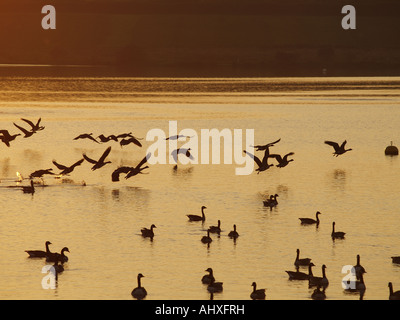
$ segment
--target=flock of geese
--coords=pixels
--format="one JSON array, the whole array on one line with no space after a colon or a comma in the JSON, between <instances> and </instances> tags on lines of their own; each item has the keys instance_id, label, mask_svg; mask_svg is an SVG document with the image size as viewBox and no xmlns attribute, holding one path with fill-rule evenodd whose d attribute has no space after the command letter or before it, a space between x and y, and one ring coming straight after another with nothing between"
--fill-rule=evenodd
<instances>
[{"instance_id":1,"label":"flock of geese","mask_svg":"<svg viewBox=\"0 0 400 320\"><path fill-rule=\"evenodd\" d=\"M290 280L308 281L309 287L316 287L311 296L312 299L321 300L326 298L325 291L329 284L325 269L327 268L325 264L322 265L322 277L313 276L312 268L314 264L310 258L300 258L300 250L297 249L294 265L297 271L285 271L288 275ZM29 175L30 185L21 187L23 192L33 194L35 190L33 179L41 178L45 175L54 175L63 176L68 175L85 161L92 165L91 170L95 171L111 163L107 158L112 150L110 145L100 157L96 158L92 155L82 154L82 158L70 165L65 165L53 160L54 166L59 170L58 174L54 173L52 168L36 170ZM268 169L275 164L269 163L269 159L277 160L276 167L281 168L285 167L294 160L288 158L295 153L290 152L283 156L276 154L270 153L270 148L281 141L279 139L273 142L262 145L251 146L257 151L264 152L262 160L246 150L242 151L252 158L258 166L255 170L258 174ZM30 258L43 258L48 262L54 263L53 267L58 274L64 270L63 264L69 261L64 252L69 252L68 247L64 247L60 253L50 251L49 246L51 242L46 240L45 251L39 250L26 250ZM99 144L111 141L119 142L121 148L131 143L142 148L141 139L134 136L131 132L122 134L105 136L102 134L94 138L93 133L83 133L72 140L87 139ZM46 128L40 125L41 118L35 123L27 119L20 119L29 125L31 129L26 129L14 123L15 127L19 129L22 133L10 134L8 130L0 130L0 140L8 147L19 136L23 134L25 139ZM125 180L141 173L150 166L144 166L151 156L150 152L134 167L121 166L114 170L111 177L112 182L118 182L121 174L125 174ZM366 288L363 275L367 271L360 265L360 256L357 254L357 263L354 267L356 282L347 290L360 292L361 300ZM215 280L213 269L209 267L201 280L206 286L211 295L223 291L223 283ZM209 246L212 241L211 234L221 235L221 221L217 220L219 224L208 227L207 232L200 240ZM137 279L138 286L130 293L135 298L140 300L146 297L147 291L141 284L141 279L145 276L139 272ZM334 148L333 156L339 156L353 149L346 149L346 140L340 145L329 140L324 143ZM257 289L257 285L255 281L251 285L254 289L249 293L252 300L262 300L266 298L265 289ZM201 206L201 215L186 215L190 222L206 222L205 210L207 206ZM319 226L319 216L321 212L317 211L314 218L299 218L302 225L314 225ZM263 205L272 209L278 205L279 194L275 194L263 201ZM152 224L149 228L140 229L142 237L153 239L156 226ZM345 232L335 231L335 222L332 222L332 229L331 236L333 240L345 238ZM393 285L389 281L389 300L400 300L400 291L393 292ZM191 158L190 149L179 148L171 153L175 157L182 153L187 157ZM229 232L228 236L235 241L240 236L234 223L233 230ZM166 138L166 140L173 139L177 140L182 137L191 138L178 135ZM393 263L400 263L400 257L392 257ZM308 268L308 273L300 271L301 266Z\"/></svg>"}]
</instances>

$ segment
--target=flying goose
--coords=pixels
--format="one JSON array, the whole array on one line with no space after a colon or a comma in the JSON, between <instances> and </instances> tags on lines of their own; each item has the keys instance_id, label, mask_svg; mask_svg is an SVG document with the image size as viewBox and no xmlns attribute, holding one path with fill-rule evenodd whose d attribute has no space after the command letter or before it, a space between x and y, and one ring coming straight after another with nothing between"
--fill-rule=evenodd
<instances>
[{"instance_id":1,"label":"flying goose","mask_svg":"<svg viewBox=\"0 0 400 320\"><path fill-rule=\"evenodd\" d=\"M333 154L333 155L337 157L342 154L343 154L348 151L350 151L353 149L345 149L345 146L347 142L346 140L340 145L340 147L338 143L330 141L325 141L325 144L329 145L333 147L335 151Z\"/></svg>"}]
</instances>

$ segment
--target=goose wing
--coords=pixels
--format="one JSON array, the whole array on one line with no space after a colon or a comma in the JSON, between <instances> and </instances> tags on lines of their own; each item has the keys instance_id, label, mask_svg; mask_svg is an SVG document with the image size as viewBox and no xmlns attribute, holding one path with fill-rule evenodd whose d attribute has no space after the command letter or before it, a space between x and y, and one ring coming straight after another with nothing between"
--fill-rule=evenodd
<instances>
[{"instance_id":1,"label":"goose wing","mask_svg":"<svg viewBox=\"0 0 400 320\"><path fill-rule=\"evenodd\" d=\"M257 164L260 168L262 165L262 163L260 159L254 155L250 153L245 150L243 152L250 156Z\"/></svg>"},{"instance_id":2,"label":"goose wing","mask_svg":"<svg viewBox=\"0 0 400 320\"><path fill-rule=\"evenodd\" d=\"M99 162L102 162L100 163L104 162L105 159L109 154L111 150L111 146L107 148L99 160Z\"/></svg>"},{"instance_id":3,"label":"goose wing","mask_svg":"<svg viewBox=\"0 0 400 320\"><path fill-rule=\"evenodd\" d=\"M269 156L270 158L274 158L280 163L282 163L282 159L283 160L281 156L282 155L276 154L270 154Z\"/></svg>"},{"instance_id":4,"label":"goose wing","mask_svg":"<svg viewBox=\"0 0 400 320\"><path fill-rule=\"evenodd\" d=\"M331 141L325 141L324 143L331 146L336 150L340 149L339 148L339 147L338 143Z\"/></svg>"},{"instance_id":5,"label":"goose wing","mask_svg":"<svg viewBox=\"0 0 400 320\"><path fill-rule=\"evenodd\" d=\"M54 159L52 162L59 170L64 170L68 168L68 167L65 166L56 162Z\"/></svg>"},{"instance_id":6,"label":"goose wing","mask_svg":"<svg viewBox=\"0 0 400 320\"><path fill-rule=\"evenodd\" d=\"M20 130L26 135L26 134L31 133L29 131L22 127L14 123L13 122L14 126L15 126Z\"/></svg>"},{"instance_id":7,"label":"goose wing","mask_svg":"<svg viewBox=\"0 0 400 320\"><path fill-rule=\"evenodd\" d=\"M97 164L98 163L97 161L90 158L84 153L83 155L82 155L85 160L93 164Z\"/></svg>"},{"instance_id":8,"label":"goose wing","mask_svg":"<svg viewBox=\"0 0 400 320\"><path fill-rule=\"evenodd\" d=\"M31 121L27 119L21 118L21 120L29 124L32 128L32 130L35 129L35 126L32 121Z\"/></svg>"},{"instance_id":9,"label":"goose wing","mask_svg":"<svg viewBox=\"0 0 400 320\"><path fill-rule=\"evenodd\" d=\"M140 162L135 168L137 168L137 169L144 165L148 160L151 156L151 153L148 153Z\"/></svg>"},{"instance_id":10,"label":"goose wing","mask_svg":"<svg viewBox=\"0 0 400 320\"><path fill-rule=\"evenodd\" d=\"M73 164L70 168L75 168L77 166L81 165L83 163L84 159L80 159L80 160Z\"/></svg>"}]
</instances>

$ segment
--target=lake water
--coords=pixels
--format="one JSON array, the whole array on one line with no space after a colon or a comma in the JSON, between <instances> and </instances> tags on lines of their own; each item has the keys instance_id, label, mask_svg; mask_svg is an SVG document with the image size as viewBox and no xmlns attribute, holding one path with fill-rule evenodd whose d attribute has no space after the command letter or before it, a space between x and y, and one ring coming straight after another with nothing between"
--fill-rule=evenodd
<instances>
[{"instance_id":1,"label":"lake water","mask_svg":"<svg viewBox=\"0 0 400 320\"><path fill-rule=\"evenodd\" d=\"M400 185L400 158L385 156L384 151L391 141L400 146L400 78L311 78L207 79L4 77L0 79L0 128L15 133L20 132L12 123L28 127L20 118L36 120L41 116L45 129L28 138L17 137L10 148L0 144L0 299L132 299L130 292L137 286L137 273L143 273L142 285L148 290L147 300L198 300L211 298L200 280L208 267L213 268L216 279L224 283L224 292L213 295L215 300L249 300L254 280L259 288L266 288L267 299L308 300L313 290L303 281L289 281L285 270L295 270L293 263L299 247L301 256L312 258L314 275L321 275L321 267L324 263L330 284L325 293L329 300L358 300L360 295L344 293L341 283L343 266L355 264L358 253L367 272L364 277L367 288L363 299L389 299L388 281L393 282L394 290L400 290L400 265L393 264L390 257L400 255ZM204 129L254 129L255 144L263 144L281 139L270 151L281 155L292 152L294 161L284 168L273 167L259 174L235 175L236 164L181 164L175 172L172 164L151 165L143 174L118 182L111 182L111 174L117 167L137 165L154 141L141 140L143 147L132 145L122 147L116 142L97 144L89 140L72 140L81 133L92 133L96 136L131 132L138 137L145 138L150 129L160 128L168 134L169 121L177 121L178 131L189 127L199 133ZM108 146L113 147L107 159L113 162L94 172L86 160L67 177L44 176L45 187L38 186L33 196L13 187L30 184L28 179L16 183L18 171L25 179L35 170L51 168L58 173L52 159L67 166L82 158L82 153L98 159ZM44 249L45 240L53 242L49 249L59 252L66 245L70 251L64 272L59 276L56 289L42 289L44 260L28 259L25 250ZM352 150L338 157L332 157L333 148L325 144L324 140L345 141ZM216 225L220 219L222 230L220 237L212 234L213 242L208 246L199 241L210 225ZM314 218L316 211L321 211L319 227L300 225L300 217ZM262 205L267 195L279 193L279 205L271 210ZM188 222L187 214L199 214L205 205L206 223ZM156 224L154 240L141 237L140 228ZM333 220L337 230L346 232L346 239L333 241L330 236ZM235 223L240 236L235 242L227 236Z\"/></svg>"}]
</instances>

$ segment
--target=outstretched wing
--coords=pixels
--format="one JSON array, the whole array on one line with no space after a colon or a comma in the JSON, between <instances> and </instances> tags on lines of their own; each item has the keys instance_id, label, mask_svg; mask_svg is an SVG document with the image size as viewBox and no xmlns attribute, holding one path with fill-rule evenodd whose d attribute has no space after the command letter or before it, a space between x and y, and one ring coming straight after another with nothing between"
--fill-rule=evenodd
<instances>
[{"instance_id":1,"label":"outstretched wing","mask_svg":"<svg viewBox=\"0 0 400 320\"><path fill-rule=\"evenodd\" d=\"M89 162L93 164L97 164L97 161L90 158L84 153L83 156L84 159Z\"/></svg>"},{"instance_id":2,"label":"outstretched wing","mask_svg":"<svg viewBox=\"0 0 400 320\"><path fill-rule=\"evenodd\" d=\"M32 121L31 121L27 119L21 118L22 121L24 121L29 124L32 128L33 130L35 127L35 126Z\"/></svg>"},{"instance_id":3,"label":"outstretched wing","mask_svg":"<svg viewBox=\"0 0 400 320\"><path fill-rule=\"evenodd\" d=\"M340 147L342 149L344 149L347 142L347 140L345 140Z\"/></svg>"},{"instance_id":4,"label":"outstretched wing","mask_svg":"<svg viewBox=\"0 0 400 320\"><path fill-rule=\"evenodd\" d=\"M104 162L105 159L109 154L111 150L111 146L107 148L99 160L99 162Z\"/></svg>"},{"instance_id":5,"label":"outstretched wing","mask_svg":"<svg viewBox=\"0 0 400 320\"><path fill-rule=\"evenodd\" d=\"M80 159L80 160L73 164L70 168L75 168L77 166L81 165L83 163L84 159Z\"/></svg>"},{"instance_id":6,"label":"outstretched wing","mask_svg":"<svg viewBox=\"0 0 400 320\"><path fill-rule=\"evenodd\" d=\"M14 125L26 135L26 134L31 133L29 131L24 128L21 127L14 123L13 122Z\"/></svg>"},{"instance_id":7,"label":"outstretched wing","mask_svg":"<svg viewBox=\"0 0 400 320\"><path fill-rule=\"evenodd\" d=\"M141 166L143 166L148 160L151 156L151 153L149 153L145 156L147 157L144 157L136 167L137 168L141 168Z\"/></svg>"},{"instance_id":8,"label":"outstretched wing","mask_svg":"<svg viewBox=\"0 0 400 320\"><path fill-rule=\"evenodd\" d=\"M330 141L325 141L324 143L331 146L336 150L338 150L339 147L338 143Z\"/></svg>"},{"instance_id":9,"label":"outstretched wing","mask_svg":"<svg viewBox=\"0 0 400 320\"><path fill-rule=\"evenodd\" d=\"M245 150L243 152L250 156L257 164L260 168L262 165L262 163L260 159L254 155L250 153Z\"/></svg>"},{"instance_id":10,"label":"outstretched wing","mask_svg":"<svg viewBox=\"0 0 400 320\"><path fill-rule=\"evenodd\" d=\"M58 163L54 160L52 161L55 166L60 170L64 170L68 168L68 167L65 166Z\"/></svg>"}]
</instances>

